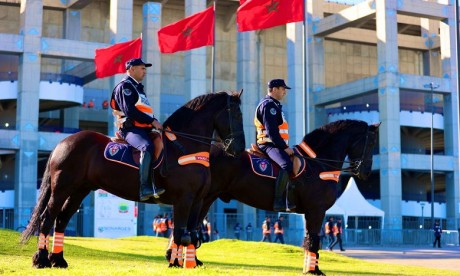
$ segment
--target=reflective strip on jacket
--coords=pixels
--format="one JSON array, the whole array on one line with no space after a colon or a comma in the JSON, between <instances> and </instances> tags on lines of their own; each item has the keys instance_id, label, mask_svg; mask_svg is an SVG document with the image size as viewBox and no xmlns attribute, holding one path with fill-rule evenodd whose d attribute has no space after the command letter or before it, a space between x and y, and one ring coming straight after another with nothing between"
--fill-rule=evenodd
<instances>
[{"instance_id":1,"label":"reflective strip on jacket","mask_svg":"<svg viewBox=\"0 0 460 276\"><path fill-rule=\"evenodd\" d=\"M267 101L269 100L267 99L261 102L257 107L255 113L254 119L254 123L256 127L257 133L257 143L259 144L263 144L269 142L274 142L268 136L264 125L257 117L257 113L261 105ZM283 112L284 111L280 110L283 122L281 125L278 125L279 133L282 139L285 141L286 145L288 145L289 136L288 125Z\"/></svg>"}]
</instances>

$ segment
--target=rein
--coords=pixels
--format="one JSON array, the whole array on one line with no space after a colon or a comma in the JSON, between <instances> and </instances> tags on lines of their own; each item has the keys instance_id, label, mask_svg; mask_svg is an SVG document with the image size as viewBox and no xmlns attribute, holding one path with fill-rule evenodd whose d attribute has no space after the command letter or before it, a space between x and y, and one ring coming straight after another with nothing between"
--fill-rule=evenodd
<instances>
[{"instance_id":1,"label":"rein","mask_svg":"<svg viewBox=\"0 0 460 276\"><path fill-rule=\"evenodd\" d=\"M318 163L339 171L346 172L350 172L354 175L358 175L359 173L359 169L362 164L365 160L364 158L365 156L368 145L369 134L369 130L368 128L365 138L366 138L365 143L362 154L361 153L361 158L349 161L344 160L344 161L335 160L331 159L319 158L315 157L305 156L303 154L299 155L304 159L314 161ZM336 166L327 163L327 162L344 163L348 163L351 165L345 168L340 168ZM356 144L364 138L362 136L361 138L355 141L352 145L352 147L356 145Z\"/></svg>"},{"instance_id":2,"label":"rein","mask_svg":"<svg viewBox=\"0 0 460 276\"><path fill-rule=\"evenodd\" d=\"M230 134L226 138L222 140L222 139L204 136L187 133L178 131L174 131L169 129L163 129L160 131L171 133L176 135L205 145L214 146L213 142L217 142L222 144L225 152L227 152L228 149L233 142L235 138L232 138L243 131L239 131L234 134L233 127L233 123L231 113L232 109L231 108L230 95L227 98L227 109L229 116ZM178 145L185 154L183 148L179 143ZM225 110L222 110L217 113L216 117L217 116Z\"/></svg>"}]
</instances>

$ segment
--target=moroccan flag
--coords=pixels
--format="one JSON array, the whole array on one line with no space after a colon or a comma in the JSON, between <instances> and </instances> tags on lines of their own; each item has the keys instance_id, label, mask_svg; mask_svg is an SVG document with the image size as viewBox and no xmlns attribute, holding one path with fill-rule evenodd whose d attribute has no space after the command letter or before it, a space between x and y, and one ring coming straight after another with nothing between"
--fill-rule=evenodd
<instances>
[{"instance_id":1,"label":"moroccan flag","mask_svg":"<svg viewBox=\"0 0 460 276\"><path fill-rule=\"evenodd\" d=\"M162 53L174 53L178 51L183 51L214 44L214 8L212 6L203 11L161 28L158 32L158 41L161 54Z\"/></svg>"},{"instance_id":2,"label":"moroccan flag","mask_svg":"<svg viewBox=\"0 0 460 276\"><path fill-rule=\"evenodd\" d=\"M111 46L106 48L96 49L95 54L96 76L97 78L101 78L111 76L120 73L126 72L125 66L125 62L133 58L140 58L142 53L142 41L141 37L131 41L115 44Z\"/></svg>"},{"instance_id":3,"label":"moroccan flag","mask_svg":"<svg viewBox=\"0 0 460 276\"><path fill-rule=\"evenodd\" d=\"M237 9L237 17L238 31L240 32L264 29L286 24L288 23L302 21L304 20L304 0L247 0Z\"/></svg>"}]
</instances>

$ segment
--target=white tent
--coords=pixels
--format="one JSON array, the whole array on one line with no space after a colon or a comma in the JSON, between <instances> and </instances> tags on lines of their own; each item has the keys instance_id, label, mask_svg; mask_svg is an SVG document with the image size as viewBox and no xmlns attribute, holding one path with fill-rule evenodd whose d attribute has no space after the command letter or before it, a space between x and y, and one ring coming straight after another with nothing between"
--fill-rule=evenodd
<instances>
[{"instance_id":1,"label":"white tent","mask_svg":"<svg viewBox=\"0 0 460 276\"><path fill-rule=\"evenodd\" d=\"M382 226L383 228L384 212L383 211L369 203L362 195L357 187L355 180L351 177L348 183L346 188L342 194L331 208L326 211L326 216L331 215L343 215L345 224L347 224L348 218L349 216L360 217L382 217Z\"/></svg>"}]
</instances>

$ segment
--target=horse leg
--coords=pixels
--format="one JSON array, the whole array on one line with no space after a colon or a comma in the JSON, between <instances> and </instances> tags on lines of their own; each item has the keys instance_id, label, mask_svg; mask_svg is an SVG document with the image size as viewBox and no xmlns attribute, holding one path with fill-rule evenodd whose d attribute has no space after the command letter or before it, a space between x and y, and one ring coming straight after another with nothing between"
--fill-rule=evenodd
<instances>
[{"instance_id":1,"label":"horse leg","mask_svg":"<svg viewBox=\"0 0 460 276\"><path fill-rule=\"evenodd\" d=\"M84 198L89 194L90 190L86 190L82 191L79 191L69 197L62 208L61 212L59 213L55 223L55 229L53 243L52 253L50 253L48 257L53 267L63 268L67 268L68 265L64 258L64 254L63 250L64 246L64 233L70 219L75 214Z\"/></svg>"},{"instance_id":2,"label":"horse leg","mask_svg":"<svg viewBox=\"0 0 460 276\"><path fill-rule=\"evenodd\" d=\"M189 218L188 225L188 229L191 229L191 244L194 246L195 250L195 255L194 257L196 266L202 266L204 262L199 261L196 254L196 249L198 249L201 245L199 240L198 233L197 234L201 213L203 209L203 199L199 202L195 203L192 207ZM208 210L207 208L206 211Z\"/></svg>"},{"instance_id":3,"label":"horse leg","mask_svg":"<svg viewBox=\"0 0 460 276\"><path fill-rule=\"evenodd\" d=\"M309 214L308 217L305 213L305 219L306 223L305 227L306 231L303 246L305 251L304 274L321 275L325 275L319 268L318 259L319 261L319 249L320 239L319 234L322 226L322 222L326 213L321 212L322 215L316 214Z\"/></svg>"},{"instance_id":4,"label":"horse leg","mask_svg":"<svg viewBox=\"0 0 460 276\"><path fill-rule=\"evenodd\" d=\"M48 258L49 240L49 235L56 217L60 210L67 196L52 193L51 197L47 204L47 206L44 210L40 216L39 236L38 251L34 254L32 259L33 267L38 268L42 268L51 267L51 263Z\"/></svg>"},{"instance_id":5,"label":"horse leg","mask_svg":"<svg viewBox=\"0 0 460 276\"><path fill-rule=\"evenodd\" d=\"M194 198L188 197L190 198L185 198L181 198L177 200L178 203L174 205L173 209L174 217L174 221L173 242L170 247L171 247L171 252L170 263L169 267L182 267L182 251L184 247L188 246L191 242L191 237L189 232L187 229L187 224L191 206Z\"/></svg>"}]
</instances>

